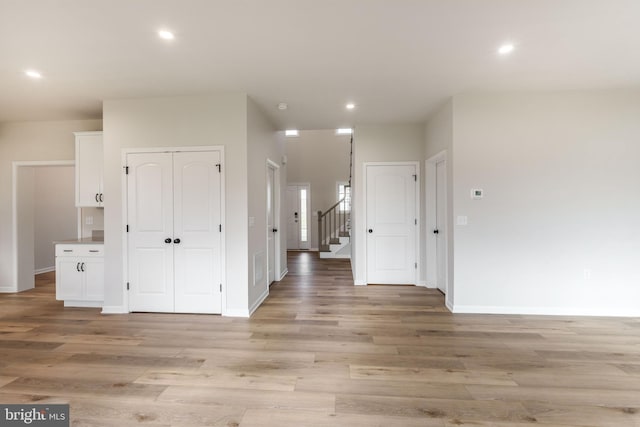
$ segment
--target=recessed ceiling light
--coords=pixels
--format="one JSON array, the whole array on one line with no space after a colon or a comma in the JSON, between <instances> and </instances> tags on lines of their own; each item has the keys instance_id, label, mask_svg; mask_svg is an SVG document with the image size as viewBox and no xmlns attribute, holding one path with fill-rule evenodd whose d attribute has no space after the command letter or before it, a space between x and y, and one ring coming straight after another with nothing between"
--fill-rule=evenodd
<instances>
[{"instance_id":1,"label":"recessed ceiling light","mask_svg":"<svg viewBox=\"0 0 640 427\"><path fill-rule=\"evenodd\" d=\"M167 30L160 30L158 31L158 35L161 39L168 40L173 40L175 39L175 35L171 32Z\"/></svg>"},{"instance_id":2,"label":"recessed ceiling light","mask_svg":"<svg viewBox=\"0 0 640 427\"><path fill-rule=\"evenodd\" d=\"M353 103L347 103L345 107L347 108L345 109L351 110L355 109L355 104Z\"/></svg>"},{"instance_id":3,"label":"recessed ceiling light","mask_svg":"<svg viewBox=\"0 0 640 427\"><path fill-rule=\"evenodd\" d=\"M287 103L282 102L278 104L277 108L280 110L286 110L288 107Z\"/></svg>"},{"instance_id":4,"label":"recessed ceiling light","mask_svg":"<svg viewBox=\"0 0 640 427\"><path fill-rule=\"evenodd\" d=\"M515 48L515 46L511 43L505 43L498 48L498 54L503 55L507 55L511 53L512 53Z\"/></svg>"},{"instance_id":5,"label":"recessed ceiling light","mask_svg":"<svg viewBox=\"0 0 640 427\"><path fill-rule=\"evenodd\" d=\"M43 77L42 76L40 72L33 70L26 70L25 73L28 77L35 79L39 79Z\"/></svg>"},{"instance_id":6,"label":"recessed ceiling light","mask_svg":"<svg viewBox=\"0 0 640 427\"><path fill-rule=\"evenodd\" d=\"M295 129L290 129L285 131L285 136L290 137L298 137L299 135L299 131Z\"/></svg>"},{"instance_id":7,"label":"recessed ceiling light","mask_svg":"<svg viewBox=\"0 0 640 427\"><path fill-rule=\"evenodd\" d=\"M339 135L351 135L353 131L351 128L339 128L337 129L336 130L336 134Z\"/></svg>"}]
</instances>

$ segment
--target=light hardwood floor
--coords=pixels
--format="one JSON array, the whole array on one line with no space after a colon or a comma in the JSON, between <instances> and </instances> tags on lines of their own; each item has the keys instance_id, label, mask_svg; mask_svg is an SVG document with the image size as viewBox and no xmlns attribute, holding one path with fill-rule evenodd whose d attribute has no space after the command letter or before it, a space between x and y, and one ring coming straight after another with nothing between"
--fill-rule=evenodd
<instances>
[{"instance_id":1,"label":"light hardwood floor","mask_svg":"<svg viewBox=\"0 0 640 427\"><path fill-rule=\"evenodd\" d=\"M0 403L70 403L73 426L369 426L579 426L640 427L640 319L475 315L452 315L443 306L443 297L437 291L407 286L354 287L348 260L320 260L314 253L289 253L289 276L271 287L271 295L250 320L203 315L136 314L104 316L95 309L64 308L54 299L53 274L38 275L36 290L18 294L0 294Z\"/></svg>"}]
</instances>

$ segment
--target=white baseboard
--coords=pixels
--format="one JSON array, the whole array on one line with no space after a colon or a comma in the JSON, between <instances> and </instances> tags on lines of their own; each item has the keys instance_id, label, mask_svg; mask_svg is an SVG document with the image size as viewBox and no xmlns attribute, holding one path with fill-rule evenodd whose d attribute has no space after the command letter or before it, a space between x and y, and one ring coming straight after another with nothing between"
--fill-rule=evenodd
<instances>
[{"instance_id":1,"label":"white baseboard","mask_svg":"<svg viewBox=\"0 0 640 427\"><path fill-rule=\"evenodd\" d=\"M0 286L0 293L16 293L17 291L17 287L13 286Z\"/></svg>"},{"instance_id":2,"label":"white baseboard","mask_svg":"<svg viewBox=\"0 0 640 427\"><path fill-rule=\"evenodd\" d=\"M269 291L268 286L267 288L263 293L249 309L249 316L254 313L257 309L266 299L269 295Z\"/></svg>"},{"instance_id":3,"label":"white baseboard","mask_svg":"<svg viewBox=\"0 0 640 427\"><path fill-rule=\"evenodd\" d=\"M101 314L128 314L129 312L127 308L123 306L103 306Z\"/></svg>"},{"instance_id":4,"label":"white baseboard","mask_svg":"<svg viewBox=\"0 0 640 427\"><path fill-rule=\"evenodd\" d=\"M276 281L280 281L284 279L284 278L288 273L288 268L285 268L283 272L281 273L280 278Z\"/></svg>"},{"instance_id":5,"label":"white baseboard","mask_svg":"<svg viewBox=\"0 0 640 427\"><path fill-rule=\"evenodd\" d=\"M50 266L52 267L47 267L39 269L37 269L34 271L34 275L36 275L50 272L55 271L55 266Z\"/></svg>"},{"instance_id":6,"label":"white baseboard","mask_svg":"<svg viewBox=\"0 0 640 427\"><path fill-rule=\"evenodd\" d=\"M366 282L359 280L354 280L354 285L357 286L366 286L367 284Z\"/></svg>"},{"instance_id":7,"label":"white baseboard","mask_svg":"<svg viewBox=\"0 0 640 427\"><path fill-rule=\"evenodd\" d=\"M454 306L452 302L447 298L445 298L445 305L448 310L453 313L454 311Z\"/></svg>"},{"instance_id":8,"label":"white baseboard","mask_svg":"<svg viewBox=\"0 0 640 427\"><path fill-rule=\"evenodd\" d=\"M452 309L448 307L453 313L476 314L535 315L579 316L625 317L640 317L640 308L636 309L622 309L605 307L593 308L563 307L520 307L498 306L481 306L453 305Z\"/></svg>"},{"instance_id":9,"label":"white baseboard","mask_svg":"<svg viewBox=\"0 0 640 427\"><path fill-rule=\"evenodd\" d=\"M72 307L93 308L102 308L103 303L99 301L83 301L65 300L64 303L64 307Z\"/></svg>"},{"instance_id":10,"label":"white baseboard","mask_svg":"<svg viewBox=\"0 0 640 427\"><path fill-rule=\"evenodd\" d=\"M427 283L425 282L427 281L418 281L416 285L417 286L424 287L428 287Z\"/></svg>"},{"instance_id":11,"label":"white baseboard","mask_svg":"<svg viewBox=\"0 0 640 427\"><path fill-rule=\"evenodd\" d=\"M222 314L222 316L227 317L232 317L249 318L250 314L248 309L227 309L225 313Z\"/></svg>"}]
</instances>

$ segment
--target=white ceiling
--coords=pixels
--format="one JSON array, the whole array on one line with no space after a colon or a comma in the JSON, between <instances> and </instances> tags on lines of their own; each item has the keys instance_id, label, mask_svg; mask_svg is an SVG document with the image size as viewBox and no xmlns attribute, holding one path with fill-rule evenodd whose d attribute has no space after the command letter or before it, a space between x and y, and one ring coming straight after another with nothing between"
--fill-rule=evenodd
<instances>
[{"instance_id":1,"label":"white ceiling","mask_svg":"<svg viewBox=\"0 0 640 427\"><path fill-rule=\"evenodd\" d=\"M497 90L551 90L638 87L640 82L640 0L0 0L0 121L100 118L102 100L112 98L145 97L238 91L246 92L256 100L279 128L319 129L351 126L359 123L422 122L446 97L463 92ZM498 46L509 39L518 46L510 57L496 56ZM168 43L157 38L156 31L162 27L175 31L177 39ZM40 70L45 78L33 81L22 73L28 68ZM344 107L347 100L357 103L357 110L348 113ZM284 113L275 108L280 101L290 104Z\"/></svg>"}]
</instances>

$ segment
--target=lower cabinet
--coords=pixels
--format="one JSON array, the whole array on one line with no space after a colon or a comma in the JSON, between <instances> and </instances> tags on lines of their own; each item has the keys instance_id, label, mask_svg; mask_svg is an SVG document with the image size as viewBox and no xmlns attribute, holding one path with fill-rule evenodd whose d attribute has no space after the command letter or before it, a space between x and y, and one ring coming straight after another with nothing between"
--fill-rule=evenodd
<instances>
[{"instance_id":1,"label":"lower cabinet","mask_svg":"<svg viewBox=\"0 0 640 427\"><path fill-rule=\"evenodd\" d=\"M104 269L103 244L56 244L56 299L65 301L65 306L90 307L101 307L104 299Z\"/></svg>"}]
</instances>

